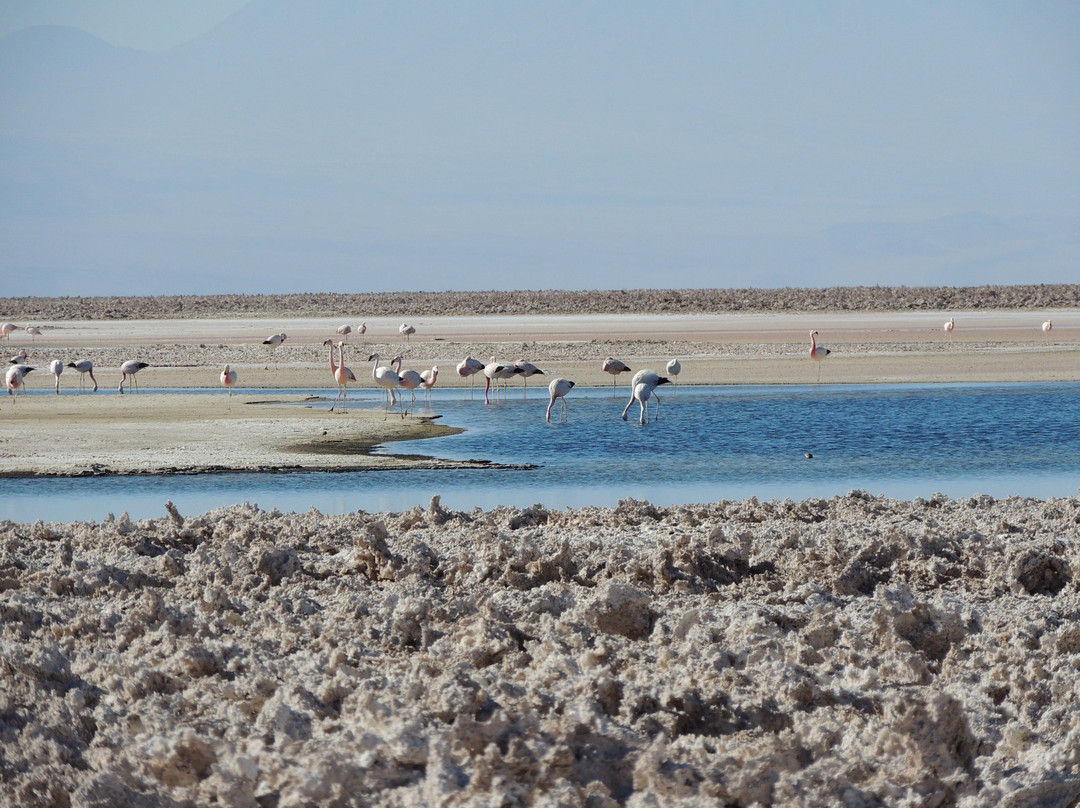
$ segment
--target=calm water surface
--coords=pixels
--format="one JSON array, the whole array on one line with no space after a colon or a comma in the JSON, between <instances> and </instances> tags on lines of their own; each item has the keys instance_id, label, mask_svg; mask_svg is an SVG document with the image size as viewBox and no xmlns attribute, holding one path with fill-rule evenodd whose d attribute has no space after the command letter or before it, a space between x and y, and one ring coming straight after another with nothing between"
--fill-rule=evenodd
<instances>
[{"instance_id":1,"label":"calm water surface","mask_svg":"<svg viewBox=\"0 0 1080 808\"><path fill-rule=\"evenodd\" d=\"M518 382L501 402L485 408L482 396L463 400L461 389L438 391L430 406L418 402L414 412L440 415L442 423L466 428L465 434L430 440L388 444L380 453L406 453L536 466L526 470L412 471L211 475L40 480L0 480L0 517L15 521L99 519L126 511L134 518L161 517L170 498L185 516L237 502L251 502L266 510L305 511L313 507L325 513L406 509L440 495L445 506L460 510L540 503L552 508L615 504L627 496L663 505L732 499L830 496L858 489L902 499L941 493L956 497L974 495L1076 496L1080 480L1080 384L805 386L662 387L659 420L639 426L636 403L624 423L619 417L629 392L624 385L613 398L610 388L575 389L568 398L568 423L545 423L546 387L536 384L525 401ZM375 390L356 391L357 406L380 408Z\"/></svg>"}]
</instances>

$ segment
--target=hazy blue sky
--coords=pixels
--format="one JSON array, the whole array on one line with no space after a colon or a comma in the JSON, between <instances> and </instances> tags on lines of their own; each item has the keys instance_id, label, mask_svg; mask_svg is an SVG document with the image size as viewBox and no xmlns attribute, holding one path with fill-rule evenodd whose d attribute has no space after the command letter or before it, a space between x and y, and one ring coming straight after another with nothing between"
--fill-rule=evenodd
<instances>
[{"instance_id":1,"label":"hazy blue sky","mask_svg":"<svg viewBox=\"0 0 1080 808\"><path fill-rule=\"evenodd\" d=\"M404 2L400 0L220 1L0 0L0 270L10 294L176 293L479 289L885 285L1078 282L1080 266L1080 2L1050 2L644 2L640 0Z\"/></svg>"}]
</instances>

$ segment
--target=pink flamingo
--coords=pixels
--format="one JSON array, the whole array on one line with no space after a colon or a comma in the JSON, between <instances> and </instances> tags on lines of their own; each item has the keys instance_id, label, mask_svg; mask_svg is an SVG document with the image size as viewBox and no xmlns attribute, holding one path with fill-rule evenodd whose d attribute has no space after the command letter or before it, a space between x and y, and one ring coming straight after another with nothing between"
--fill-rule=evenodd
<instances>
[{"instance_id":1,"label":"pink flamingo","mask_svg":"<svg viewBox=\"0 0 1080 808\"><path fill-rule=\"evenodd\" d=\"M352 370L345 366L343 360L343 348L344 342L339 341L337 345L339 350L339 363L335 366L333 354L334 345L332 340L326 340L323 346L329 346L329 364L332 375L339 388L339 393L329 411L334 411L338 401L342 400L342 412L347 412L347 383L356 382L357 378Z\"/></svg>"},{"instance_id":2,"label":"pink flamingo","mask_svg":"<svg viewBox=\"0 0 1080 808\"><path fill-rule=\"evenodd\" d=\"M1042 324L1041 328L1044 334L1049 334L1053 328L1051 320L1047 320Z\"/></svg>"},{"instance_id":3,"label":"pink flamingo","mask_svg":"<svg viewBox=\"0 0 1080 808\"><path fill-rule=\"evenodd\" d=\"M225 364L223 370L220 375L220 382L227 390L228 388L230 399L233 393L233 388L235 385L238 377L236 371L232 369L229 364Z\"/></svg>"},{"instance_id":4,"label":"pink flamingo","mask_svg":"<svg viewBox=\"0 0 1080 808\"><path fill-rule=\"evenodd\" d=\"M423 378L419 373L412 369L401 371L401 365L404 357L398 356L391 362L397 365L395 370L400 378L399 386L411 392L411 404L415 402L415 390L423 384Z\"/></svg>"},{"instance_id":5,"label":"pink flamingo","mask_svg":"<svg viewBox=\"0 0 1080 808\"><path fill-rule=\"evenodd\" d=\"M9 338L12 332L19 329L19 327L13 323L9 322L0 325L0 337L5 338Z\"/></svg>"},{"instance_id":6,"label":"pink flamingo","mask_svg":"<svg viewBox=\"0 0 1080 808\"><path fill-rule=\"evenodd\" d=\"M64 366L61 360L55 359L50 362L50 371L55 379L55 390L56 394L60 393L59 387L60 381L60 377L63 371Z\"/></svg>"},{"instance_id":7,"label":"pink flamingo","mask_svg":"<svg viewBox=\"0 0 1080 808\"><path fill-rule=\"evenodd\" d=\"M675 395L677 398L677 378L681 371L682 368L680 360L676 358L669 361L666 367L666 371L670 377L673 377L673 383L675 390Z\"/></svg>"},{"instance_id":8,"label":"pink flamingo","mask_svg":"<svg viewBox=\"0 0 1080 808\"><path fill-rule=\"evenodd\" d=\"M41 328L34 326L27 326L25 329L26 333L32 335L32 341L36 341L36 336L41 335L42 333Z\"/></svg>"},{"instance_id":9,"label":"pink flamingo","mask_svg":"<svg viewBox=\"0 0 1080 808\"><path fill-rule=\"evenodd\" d=\"M650 396L646 396L646 400L650 397L655 387L665 384L670 384L670 379L661 376L653 370L644 369L639 371L632 377L631 386L631 395L629 400L622 413L622 420L626 421L629 408L636 401L642 402L637 392L639 385L645 385L648 389ZM657 396L657 416L658 418L659 399Z\"/></svg>"},{"instance_id":10,"label":"pink flamingo","mask_svg":"<svg viewBox=\"0 0 1080 808\"><path fill-rule=\"evenodd\" d=\"M816 342L817 330L810 331L811 344L809 354L812 359L819 361L827 357L831 352L829 349L822 346L818 346ZM820 381L820 363L818 369L818 381Z\"/></svg>"},{"instance_id":11,"label":"pink flamingo","mask_svg":"<svg viewBox=\"0 0 1080 808\"><path fill-rule=\"evenodd\" d=\"M546 412L546 420L549 424L551 411L557 399L561 400L562 407L561 414L561 421L566 421L567 417L567 408L565 397L575 385L575 382L569 380L564 378L556 378L550 382L549 386L550 400Z\"/></svg>"},{"instance_id":12,"label":"pink flamingo","mask_svg":"<svg viewBox=\"0 0 1080 808\"><path fill-rule=\"evenodd\" d=\"M404 337L406 341L409 341L410 335L414 334L416 330L413 326L403 323L399 327L399 331Z\"/></svg>"},{"instance_id":13,"label":"pink flamingo","mask_svg":"<svg viewBox=\"0 0 1080 808\"><path fill-rule=\"evenodd\" d=\"M435 385L437 381L439 370L437 365L428 370L419 373L422 379L422 386L425 391L425 396L429 401L431 395L430 391Z\"/></svg>"},{"instance_id":14,"label":"pink flamingo","mask_svg":"<svg viewBox=\"0 0 1080 808\"><path fill-rule=\"evenodd\" d=\"M520 372L520 369L512 365L499 364L493 356L490 363L484 366L483 371L486 378L485 393L485 404L491 404L488 398L488 394L493 378L496 382L497 394L498 398L498 381L507 379Z\"/></svg>"},{"instance_id":15,"label":"pink flamingo","mask_svg":"<svg viewBox=\"0 0 1080 808\"><path fill-rule=\"evenodd\" d=\"M91 360L80 360L80 361L67 363L66 367L74 369L80 373L80 393L84 387L85 375L89 374L90 378L93 383L93 392L97 392L98 386L93 373L93 366Z\"/></svg>"},{"instance_id":16,"label":"pink flamingo","mask_svg":"<svg viewBox=\"0 0 1080 808\"><path fill-rule=\"evenodd\" d=\"M602 363L602 371L609 373L613 376L613 398L616 394L616 381L617 375L623 372L627 372L632 369L621 361L608 356Z\"/></svg>"},{"instance_id":17,"label":"pink flamingo","mask_svg":"<svg viewBox=\"0 0 1080 808\"><path fill-rule=\"evenodd\" d=\"M17 396L19 389L25 387L25 376L36 369L28 365L18 364L7 369L5 376L6 386L8 394Z\"/></svg>"},{"instance_id":18,"label":"pink flamingo","mask_svg":"<svg viewBox=\"0 0 1080 808\"><path fill-rule=\"evenodd\" d=\"M16 355L9 360L10 364L25 364L28 358L28 354L25 348L20 348Z\"/></svg>"},{"instance_id":19,"label":"pink flamingo","mask_svg":"<svg viewBox=\"0 0 1080 808\"><path fill-rule=\"evenodd\" d=\"M544 372L533 364L522 359L515 361L515 367L524 380L523 395L523 399L527 397L527 379L533 375L545 375Z\"/></svg>"},{"instance_id":20,"label":"pink flamingo","mask_svg":"<svg viewBox=\"0 0 1080 808\"><path fill-rule=\"evenodd\" d=\"M339 326L336 330L336 334L343 336L347 342L348 334L352 333L353 329L351 325L345 324Z\"/></svg>"},{"instance_id":21,"label":"pink flamingo","mask_svg":"<svg viewBox=\"0 0 1080 808\"><path fill-rule=\"evenodd\" d=\"M950 320L945 323L943 327L945 332L951 337L955 327L955 322L953 317L950 317Z\"/></svg>"},{"instance_id":22,"label":"pink flamingo","mask_svg":"<svg viewBox=\"0 0 1080 808\"><path fill-rule=\"evenodd\" d=\"M470 394L472 392L473 386L473 381L472 377L483 370L485 366L483 362L468 355L465 359L456 366L456 371L459 377L469 379Z\"/></svg>"},{"instance_id":23,"label":"pink flamingo","mask_svg":"<svg viewBox=\"0 0 1080 808\"><path fill-rule=\"evenodd\" d=\"M122 375L118 388L118 393L123 394L123 385L128 376L131 376L131 386L137 393L138 387L135 375L141 370L150 366L149 363L133 360L128 360L121 364L120 370Z\"/></svg>"}]
</instances>

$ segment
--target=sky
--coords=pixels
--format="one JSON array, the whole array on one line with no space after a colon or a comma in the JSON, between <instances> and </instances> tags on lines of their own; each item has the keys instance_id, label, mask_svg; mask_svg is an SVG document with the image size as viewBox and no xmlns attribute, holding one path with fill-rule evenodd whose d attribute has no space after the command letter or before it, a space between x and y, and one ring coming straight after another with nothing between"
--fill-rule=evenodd
<instances>
[{"instance_id":1,"label":"sky","mask_svg":"<svg viewBox=\"0 0 1080 808\"><path fill-rule=\"evenodd\" d=\"M0 0L0 258L0 273L20 295L175 294L254 292L771 287L1076 283L1080 271L1080 4L1065 2L706 2L464 0L455 4L371 0L159 0Z\"/></svg>"}]
</instances>

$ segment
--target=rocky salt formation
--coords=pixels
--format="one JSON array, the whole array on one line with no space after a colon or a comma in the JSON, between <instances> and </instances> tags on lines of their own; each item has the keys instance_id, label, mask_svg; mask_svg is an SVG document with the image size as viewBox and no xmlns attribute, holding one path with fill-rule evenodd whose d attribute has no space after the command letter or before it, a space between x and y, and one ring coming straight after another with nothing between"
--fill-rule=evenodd
<instances>
[{"instance_id":1,"label":"rocky salt formation","mask_svg":"<svg viewBox=\"0 0 1080 808\"><path fill-rule=\"evenodd\" d=\"M23 806L128 806L741 805L1072 806L1080 797L1080 603L1077 582L1080 499L886 500L855 491L846 497L798 502L729 502L662 508L626 499L616 509L448 511L437 502L404 513L284 514L240 505L187 518L170 506L159 520L66 524L0 524L0 667L0 803Z\"/></svg>"}]
</instances>

